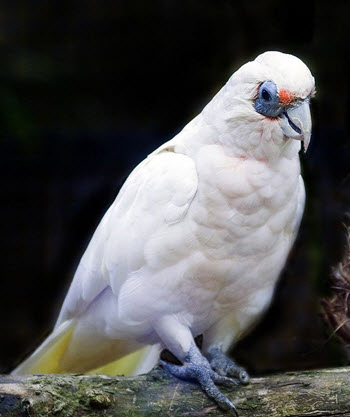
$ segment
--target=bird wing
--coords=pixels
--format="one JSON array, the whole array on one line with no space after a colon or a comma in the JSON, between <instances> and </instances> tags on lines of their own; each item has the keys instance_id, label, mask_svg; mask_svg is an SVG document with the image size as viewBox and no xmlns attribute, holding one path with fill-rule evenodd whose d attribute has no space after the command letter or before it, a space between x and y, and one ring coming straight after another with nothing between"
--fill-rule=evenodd
<instances>
[{"instance_id":1,"label":"bird wing","mask_svg":"<svg viewBox=\"0 0 350 417\"><path fill-rule=\"evenodd\" d=\"M102 294L108 286L112 287L113 293L117 295L121 286L132 272L141 268L145 262L145 246L151 235L163 228L181 221L185 216L196 193L198 184L197 174L194 162L189 156L175 152L171 141L162 146L137 166L127 179L114 202L104 216L96 230L80 262L56 323L56 329L63 321L77 316L84 312L91 303Z\"/></svg>"}]
</instances>

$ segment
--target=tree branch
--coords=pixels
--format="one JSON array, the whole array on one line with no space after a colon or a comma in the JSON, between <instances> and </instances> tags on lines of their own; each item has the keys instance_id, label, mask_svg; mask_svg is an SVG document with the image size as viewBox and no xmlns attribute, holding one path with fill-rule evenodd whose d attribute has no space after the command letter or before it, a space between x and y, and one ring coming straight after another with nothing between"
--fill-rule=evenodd
<instances>
[{"instance_id":1,"label":"tree branch","mask_svg":"<svg viewBox=\"0 0 350 417\"><path fill-rule=\"evenodd\" d=\"M63 416L105 417L114 416L203 416L207 417L225 415L205 395L197 384L181 381L169 375L159 367L148 374L136 377L117 377L86 375L46 375L4 376L0 377L0 417L28 416L32 417ZM350 416L350 368L338 368L340 369L323 370L288 373L253 379L250 385L231 390L223 389L223 391L235 404L241 417L264 417L291 416L295 417L320 416Z\"/></svg>"}]
</instances>

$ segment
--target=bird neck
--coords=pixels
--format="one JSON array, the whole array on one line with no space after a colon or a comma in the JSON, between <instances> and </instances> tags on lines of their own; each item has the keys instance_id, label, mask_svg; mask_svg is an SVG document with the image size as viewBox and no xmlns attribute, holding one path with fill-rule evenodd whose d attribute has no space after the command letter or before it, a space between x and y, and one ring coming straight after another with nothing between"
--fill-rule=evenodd
<instances>
[{"instance_id":1,"label":"bird neck","mask_svg":"<svg viewBox=\"0 0 350 417\"><path fill-rule=\"evenodd\" d=\"M185 127L176 139L178 149L182 153L192 156L196 155L203 146L210 145L220 145L228 156L235 158L263 161L271 165L276 164L281 158L294 159L298 159L298 154L301 148L301 142L282 136L278 125L272 121L268 120L247 120L246 123L236 123L233 121L230 126L223 129L218 123L214 123L206 117L205 112L202 112Z\"/></svg>"}]
</instances>

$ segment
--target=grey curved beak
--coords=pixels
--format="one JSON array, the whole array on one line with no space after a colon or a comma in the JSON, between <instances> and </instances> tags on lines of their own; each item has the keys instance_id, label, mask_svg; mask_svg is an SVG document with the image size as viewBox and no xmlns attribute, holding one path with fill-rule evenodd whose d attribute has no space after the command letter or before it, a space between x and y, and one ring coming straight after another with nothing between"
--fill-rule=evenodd
<instances>
[{"instance_id":1,"label":"grey curved beak","mask_svg":"<svg viewBox=\"0 0 350 417\"><path fill-rule=\"evenodd\" d=\"M311 116L309 102L305 100L301 104L282 113L282 130L285 136L294 139L303 141L304 145L304 150L306 152L310 142L312 122L311 121Z\"/></svg>"}]
</instances>

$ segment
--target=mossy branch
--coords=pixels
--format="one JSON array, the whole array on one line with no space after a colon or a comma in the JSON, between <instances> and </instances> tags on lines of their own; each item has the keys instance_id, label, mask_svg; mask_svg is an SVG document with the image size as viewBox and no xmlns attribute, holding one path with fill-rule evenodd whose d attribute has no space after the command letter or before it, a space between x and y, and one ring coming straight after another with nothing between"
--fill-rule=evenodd
<instances>
[{"instance_id":1,"label":"mossy branch","mask_svg":"<svg viewBox=\"0 0 350 417\"><path fill-rule=\"evenodd\" d=\"M156 368L149 374L136 377L115 377L83 375L46 375L6 376L0 377L0 417L27 416L34 417L61 416L107 417L126 416L220 416L225 415L205 395L197 384L181 381L169 375L160 368ZM235 404L241 417L314 416L350 416L350 368L341 368L337 369L288 373L253 379L249 386L223 391Z\"/></svg>"}]
</instances>

